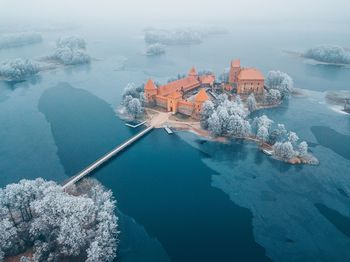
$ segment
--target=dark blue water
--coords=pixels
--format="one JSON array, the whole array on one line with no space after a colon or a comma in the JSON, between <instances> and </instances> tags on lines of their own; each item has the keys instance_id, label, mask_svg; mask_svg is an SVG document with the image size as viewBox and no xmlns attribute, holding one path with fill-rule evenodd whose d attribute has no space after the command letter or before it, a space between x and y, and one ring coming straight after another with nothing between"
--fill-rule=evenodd
<instances>
[{"instance_id":1,"label":"dark blue water","mask_svg":"<svg viewBox=\"0 0 350 262\"><path fill-rule=\"evenodd\" d=\"M251 228L252 215L249 211L234 204L229 199L223 192L210 186L211 174L216 173L204 165L200 160L204 156L176 136L169 137L164 130L155 130L110 163L96 172L95 176L104 184L113 189L118 202L119 209L125 214L134 218L138 224L144 225L151 237L156 237L162 244L172 261L212 261L216 259L223 261L231 261L238 258L258 261L269 261L264 255L264 250L254 240ZM81 169L106 152L112 149L111 145L120 144L123 137L131 137L131 133L116 117L113 110L108 104L83 90L74 88L65 84L61 84L53 88L46 90L39 101L39 110L44 114L51 125L52 131L58 150L58 154L67 174L73 175ZM122 235L129 233L121 228Z\"/></svg>"},{"instance_id":2,"label":"dark blue water","mask_svg":"<svg viewBox=\"0 0 350 262\"><path fill-rule=\"evenodd\" d=\"M350 39L347 33L348 25L325 26L310 25L298 27L255 25L232 25L230 34L207 39L201 45L168 48L166 56L151 59L143 55L144 47L141 28L131 27L126 31L116 27L79 28L68 32L45 32L43 43L29 47L0 51L0 59L18 57L36 58L50 53L57 36L79 34L87 40L89 53L95 58L89 66L67 67L41 73L37 78L20 83L0 83L0 186L17 181L21 178L34 178L39 176L61 182L138 131L127 128L113 111L120 102L122 88L129 82L141 83L150 77L163 81L195 65L199 69L211 69L218 73L228 66L231 58L240 57L243 65L260 67L265 73L272 69L279 69L288 73L294 78L296 87L306 89L304 97L293 97L279 108L264 111L270 118L285 125L309 143L311 151L321 161L319 166L292 166L272 159L261 153L254 144L237 141L225 145L203 140L190 133L182 132L170 137L162 130L155 130L97 171L94 176L116 194L121 220L121 238L119 260L124 261L235 261L263 261L269 258L275 261L350 261L350 239L344 232L350 213L349 204L350 186L347 140L350 134L350 118L331 109L324 101L324 90L349 90L350 72L347 68L313 65L283 53L283 49L301 51L311 46L328 43L348 46ZM120 62L127 57L124 70L120 71ZM236 41L238 32L242 41ZM326 206L321 210L315 204Z\"/></svg>"}]
</instances>

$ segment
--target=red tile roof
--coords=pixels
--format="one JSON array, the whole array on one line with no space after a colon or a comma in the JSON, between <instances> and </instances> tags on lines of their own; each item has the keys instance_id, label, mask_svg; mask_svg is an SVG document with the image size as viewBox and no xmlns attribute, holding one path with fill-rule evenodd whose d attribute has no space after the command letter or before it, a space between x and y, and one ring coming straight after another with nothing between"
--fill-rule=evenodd
<instances>
[{"instance_id":1,"label":"red tile roof","mask_svg":"<svg viewBox=\"0 0 350 262\"><path fill-rule=\"evenodd\" d=\"M144 88L146 90L155 90L156 88L156 87L154 83L151 79L149 79L146 84Z\"/></svg>"},{"instance_id":2,"label":"red tile roof","mask_svg":"<svg viewBox=\"0 0 350 262\"><path fill-rule=\"evenodd\" d=\"M203 89L202 87L198 93L195 98L195 102L204 102L210 99L209 98L209 97L206 92L204 88Z\"/></svg>"},{"instance_id":3,"label":"red tile roof","mask_svg":"<svg viewBox=\"0 0 350 262\"><path fill-rule=\"evenodd\" d=\"M254 68L243 68L245 69L241 69L240 73L238 75L238 80L264 80L264 77L262 73L258 70Z\"/></svg>"},{"instance_id":4,"label":"red tile roof","mask_svg":"<svg viewBox=\"0 0 350 262\"><path fill-rule=\"evenodd\" d=\"M189 72L188 75L191 76L197 76L197 72L195 68L196 67L192 67Z\"/></svg>"},{"instance_id":5,"label":"red tile roof","mask_svg":"<svg viewBox=\"0 0 350 262\"><path fill-rule=\"evenodd\" d=\"M209 85L213 84L215 80L215 76L213 75L202 75L201 77L200 75L200 80L202 84L209 84Z\"/></svg>"},{"instance_id":6,"label":"red tile roof","mask_svg":"<svg viewBox=\"0 0 350 262\"><path fill-rule=\"evenodd\" d=\"M158 89L158 93L165 96L177 91L179 91L183 88L184 91L186 91L193 88L201 86L200 85L200 83L196 78L192 77L186 77L169 83L159 87Z\"/></svg>"}]
</instances>

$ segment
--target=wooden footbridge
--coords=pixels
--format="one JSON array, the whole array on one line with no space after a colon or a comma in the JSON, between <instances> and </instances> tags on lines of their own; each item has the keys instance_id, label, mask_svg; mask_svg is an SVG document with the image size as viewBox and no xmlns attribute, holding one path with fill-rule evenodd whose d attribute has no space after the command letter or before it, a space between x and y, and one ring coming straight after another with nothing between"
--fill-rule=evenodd
<instances>
[{"instance_id":1,"label":"wooden footbridge","mask_svg":"<svg viewBox=\"0 0 350 262\"><path fill-rule=\"evenodd\" d=\"M114 149L97 160L81 171L76 175L71 178L63 184L62 188L65 189L70 186L74 184L89 174L104 163L132 144L151 131L154 127L152 124L142 131L126 141Z\"/></svg>"}]
</instances>

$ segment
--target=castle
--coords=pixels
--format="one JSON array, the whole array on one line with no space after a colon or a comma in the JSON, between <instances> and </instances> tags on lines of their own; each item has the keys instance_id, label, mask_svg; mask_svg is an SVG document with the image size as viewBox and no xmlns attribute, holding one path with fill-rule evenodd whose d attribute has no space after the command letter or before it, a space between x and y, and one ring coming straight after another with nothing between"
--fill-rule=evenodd
<instances>
[{"instance_id":1,"label":"castle","mask_svg":"<svg viewBox=\"0 0 350 262\"><path fill-rule=\"evenodd\" d=\"M204 87L212 87L214 84L215 76L211 74L207 74L199 76L197 73L195 68L192 68L186 77L170 82L157 88L153 81L150 78L145 85L144 92L146 101L149 105L154 106L156 105L160 107L165 108L168 112L179 113L196 118L198 118L202 104L209 99L209 97ZM198 88L200 88L197 94L190 95L195 92ZM187 98L184 97L186 93Z\"/></svg>"},{"instance_id":2,"label":"castle","mask_svg":"<svg viewBox=\"0 0 350 262\"><path fill-rule=\"evenodd\" d=\"M144 90L146 103L150 106L157 106L166 109L168 112L179 113L196 118L198 118L203 103L210 99L206 91L206 89L215 87L215 76L212 74L208 74L198 75L196 70L193 66L186 77L179 79L157 87L153 81L150 78L145 85ZM253 93L259 95L263 94L264 90L264 76L259 70L252 68L241 68L240 64L240 60L235 60L231 62L228 82L225 86L226 91L230 91L234 90L237 94L246 95Z\"/></svg>"},{"instance_id":3,"label":"castle","mask_svg":"<svg viewBox=\"0 0 350 262\"><path fill-rule=\"evenodd\" d=\"M240 60L233 60L230 65L229 78L229 84L227 89L236 89L236 93L246 95L252 93L259 95L263 94L264 90L264 77L262 73L258 70L254 68L241 68Z\"/></svg>"}]
</instances>

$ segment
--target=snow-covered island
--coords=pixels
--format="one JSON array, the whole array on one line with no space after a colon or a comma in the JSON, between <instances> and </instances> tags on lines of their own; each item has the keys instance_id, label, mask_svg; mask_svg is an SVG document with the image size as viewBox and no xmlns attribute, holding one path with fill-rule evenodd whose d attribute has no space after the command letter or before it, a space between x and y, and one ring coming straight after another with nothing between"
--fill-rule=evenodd
<instances>
[{"instance_id":1,"label":"snow-covered island","mask_svg":"<svg viewBox=\"0 0 350 262\"><path fill-rule=\"evenodd\" d=\"M86 49L86 43L84 39L78 37L72 36L60 38L56 40L56 48L54 52L50 55L46 57L46 61L51 61L58 64L65 65L74 65L90 63L91 57L87 54Z\"/></svg>"},{"instance_id":2,"label":"snow-covered island","mask_svg":"<svg viewBox=\"0 0 350 262\"><path fill-rule=\"evenodd\" d=\"M19 58L0 62L0 80L12 82L13 81L24 81L36 75L41 71L54 69L60 66L71 66L90 63L91 58L86 51L86 43L84 39L73 36L68 37L63 37L56 40L56 47L53 53L47 56L34 60ZM17 35L9 37L4 40L0 40L0 44L6 47L11 46L11 43L16 46L23 46L29 38L28 42L35 42L34 40L40 37L40 42L42 36L21 34L17 37Z\"/></svg>"},{"instance_id":3,"label":"snow-covered island","mask_svg":"<svg viewBox=\"0 0 350 262\"><path fill-rule=\"evenodd\" d=\"M344 48L340 46L334 45L321 45L309 49L303 52L300 52L284 50L286 53L312 61L323 64L336 65L342 66L350 64L350 53L349 49Z\"/></svg>"},{"instance_id":4,"label":"snow-covered island","mask_svg":"<svg viewBox=\"0 0 350 262\"><path fill-rule=\"evenodd\" d=\"M289 131L282 123L275 123L265 115L253 117L253 112L266 108L272 108L280 105L283 101L288 99L293 91L293 80L288 74L278 71L270 71L265 79L259 70L252 68L240 68L240 60L232 61L230 70L226 71L218 78L222 79L218 83L213 73L209 70L198 72L192 67L187 76L179 74L177 78L171 79L164 85L148 80L145 85L137 86L131 83L124 89L122 102L118 110L119 115L129 121L142 121L147 120L150 124L160 128L165 126L169 126L176 129L192 131L204 137L217 141L226 142L232 139L242 139L257 143L261 149L265 153L279 160L294 164L318 164L318 160L308 151L308 145L306 141L302 141L295 132Z\"/></svg>"},{"instance_id":5,"label":"snow-covered island","mask_svg":"<svg viewBox=\"0 0 350 262\"><path fill-rule=\"evenodd\" d=\"M164 54L165 54L166 50L164 45L159 43L155 43L147 46L146 51L146 55L149 56L158 56Z\"/></svg>"},{"instance_id":6,"label":"snow-covered island","mask_svg":"<svg viewBox=\"0 0 350 262\"><path fill-rule=\"evenodd\" d=\"M323 45L321 46L315 47L308 50L302 54L303 57L326 63L333 64L350 64L350 52L342 47L334 45Z\"/></svg>"},{"instance_id":7,"label":"snow-covered island","mask_svg":"<svg viewBox=\"0 0 350 262\"><path fill-rule=\"evenodd\" d=\"M19 59L7 60L0 63L0 80L11 81L22 81L37 74L40 70L40 67L38 63L25 59L17 58Z\"/></svg>"},{"instance_id":8,"label":"snow-covered island","mask_svg":"<svg viewBox=\"0 0 350 262\"><path fill-rule=\"evenodd\" d=\"M39 178L34 180L22 180L18 183L10 184L0 190L0 261L19 261L23 262L38 261L86 261L90 262L101 261L113 261L116 255L118 240L118 220L114 213L115 203L111 191L107 190L96 180L83 180L75 185L63 190L61 186L51 181L46 181Z\"/></svg>"}]
</instances>

